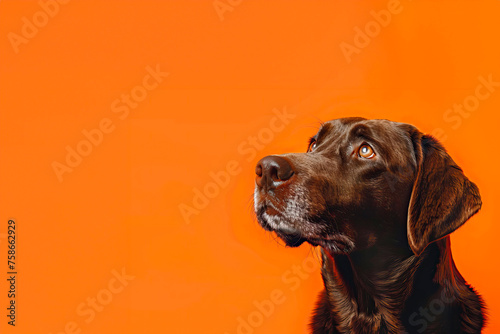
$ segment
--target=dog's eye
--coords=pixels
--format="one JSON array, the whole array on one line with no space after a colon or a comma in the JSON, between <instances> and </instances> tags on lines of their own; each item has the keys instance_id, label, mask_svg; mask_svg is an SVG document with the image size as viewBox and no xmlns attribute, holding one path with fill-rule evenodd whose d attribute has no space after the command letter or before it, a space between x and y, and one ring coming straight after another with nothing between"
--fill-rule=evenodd
<instances>
[{"instance_id":1,"label":"dog's eye","mask_svg":"<svg viewBox=\"0 0 500 334\"><path fill-rule=\"evenodd\" d=\"M317 141L313 139L311 139L307 152L310 152L316 149L317 145Z\"/></svg>"},{"instance_id":2,"label":"dog's eye","mask_svg":"<svg viewBox=\"0 0 500 334\"><path fill-rule=\"evenodd\" d=\"M369 145L365 144L360 147L358 152L359 156L365 158L370 159L374 157L375 155L374 151L373 150Z\"/></svg>"}]
</instances>

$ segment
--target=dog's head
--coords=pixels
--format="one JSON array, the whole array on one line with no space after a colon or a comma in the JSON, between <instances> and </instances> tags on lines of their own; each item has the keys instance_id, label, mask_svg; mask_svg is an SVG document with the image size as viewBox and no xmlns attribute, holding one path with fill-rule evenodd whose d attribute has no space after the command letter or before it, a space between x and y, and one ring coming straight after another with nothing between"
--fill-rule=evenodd
<instances>
[{"instance_id":1,"label":"dog's head","mask_svg":"<svg viewBox=\"0 0 500 334\"><path fill-rule=\"evenodd\" d=\"M449 234L459 227L481 208L481 201L477 186L469 181L438 141L431 137L423 134L411 125L383 120L368 120L361 118L342 118L325 123L315 136L311 138L307 152L267 156L259 161L256 168L256 183L254 196L255 210L259 222L264 229L274 231L290 246L297 246L306 241L314 245L319 245L334 253L347 253L359 249L365 249L385 240L400 242L403 248L410 246L415 254L420 254L428 244Z\"/></svg>"}]
</instances>

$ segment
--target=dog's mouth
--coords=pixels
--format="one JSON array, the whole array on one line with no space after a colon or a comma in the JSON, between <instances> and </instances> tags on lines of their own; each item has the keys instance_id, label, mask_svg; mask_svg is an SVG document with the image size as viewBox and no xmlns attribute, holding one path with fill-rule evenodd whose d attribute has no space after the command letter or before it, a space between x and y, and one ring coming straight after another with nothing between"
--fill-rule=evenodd
<instances>
[{"instance_id":1,"label":"dog's mouth","mask_svg":"<svg viewBox=\"0 0 500 334\"><path fill-rule=\"evenodd\" d=\"M288 247L299 247L303 242L308 242L314 246L321 246L331 253L348 253L353 250L354 244L350 238L341 233L335 232L326 232L323 226L308 220L307 217L300 217L299 221L292 221L287 213L283 213L276 205L267 201L263 201L255 207L257 218L259 223L265 230L275 232L277 236L281 238Z\"/></svg>"},{"instance_id":2,"label":"dog's mouth","mask_svg":"<svg viewBox=\"0 0 500 334\"><path fill-rule=\"evenodd\" d=\"M301 234L299 230L292 226L290 222L284 217L280 210L275 207L272 203L265 202L260 204L256 212L257 217L260 224L265 230L278 232L293 235L299 235Z\"/></svg>"},{"instance_id":3,"label":"dog's mouth","mask_svg":"<svg viewBox=\"0 0 500 334\"><path fill-rule=\"evenodd\" d=\"M256 210L257 219L259 223L265 230L275 232L277 236L283 240L288 247L297 247L306 241L301 232L296 228L292 226L290 222L286 220L280 212L272 203L265 202L260 204Z\"/></svg>"}]
</instances>

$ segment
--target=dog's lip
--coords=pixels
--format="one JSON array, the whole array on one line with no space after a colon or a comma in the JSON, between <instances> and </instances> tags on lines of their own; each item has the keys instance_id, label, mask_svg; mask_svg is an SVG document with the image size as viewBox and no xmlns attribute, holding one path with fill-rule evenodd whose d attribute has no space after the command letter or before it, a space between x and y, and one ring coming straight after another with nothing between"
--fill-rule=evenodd
<instances>
[{"instance_id":1,"label":"dog's lip","mask_svg":"<svg viewBox=\"0 0 500 334\"><path fill-rule=\"evenodd\" d=\"M308 237L304 238L312 245L315 246L320 246L327 249L336 249L340 250L344 252L349 252L354 246L351 240L346 236L340 233L333 233L327 236L315 237Z\"/></svg>"},{"instance_id":2,"label":"dog's lip","mask_svg":"<svg viewBox=\"0 0 500 334\"><path fill-rule=\"evenodd\" d=\"M345 242L345 236L343 236L339 234L334 233L328 236L319 236L307 237L307 240L311 242L312 243L319 243L317 244L332 242Z\"/></svg>"},{"instance_id":3,"label":"dog's lip","mask_svg":"<svg viewBox=\"0 0 500 334\"><path fill-rule=\"evenodd\" d=\"M268 220L274 217L283 218L282 213L273 205L266 202L262 202L258 207L256 213L257 219L259 223L264 229L268 231L281 232L287 234L299 235L301 234L299 230L284 221L276 223Z\"/></svg>"},{"instance_id":4,"label":"dog's lip","mask_svg":"<svg viewBox=\"0 0 500 334\"><path fill-rule=\"evenodd\" d=\"M311 237L308 239L315 241L334 241L338 240L338 239L335 234L331 234L333 235L325 236L317 236Z\"/></svg>"},{"instance_id":5,"label":"dog's lip","mask_svg":"<svg viewBox=\"0 0 500 334\"><path fill-rule=\"evenodd\" d=\"M270 216L275 216L282 215L282 211L281 213L279 205L267 198L266 199L262 199L257 203L256 208L256 213L258 217L260 217L265 213Z\"/></svg>"},{"instance_id":6,"label":"dog's lip","mask_svg":"<svg viewBox=\"0 0 500 334\"><path fill-rule=\"evenodd\" d=\"M314 237L315 238L307 237L307 241L314 246L322 246L330 240L324 238L320 238Z\"/></svg>"},{"instance_id":7,"label":"dog's lip","mask_svg":"<svg viewBox=\"0 0 500 334\"><path fill-rule=\"evenodd\" d=\"M280 213L277 209L272 206L267 205L266 208L265 212L269 215L273 216L275 215L279 215Z\"/></svg>"}]
</instances>

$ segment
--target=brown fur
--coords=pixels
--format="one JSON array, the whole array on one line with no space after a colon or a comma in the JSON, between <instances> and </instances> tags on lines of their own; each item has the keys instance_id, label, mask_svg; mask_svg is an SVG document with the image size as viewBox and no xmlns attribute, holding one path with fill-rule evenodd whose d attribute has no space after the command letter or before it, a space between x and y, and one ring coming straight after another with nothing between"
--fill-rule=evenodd
<instances>
[{"instance_id":1,"label":"brown fur","mask_svg":"<svg viewBox=\"0 0 500 334\"><path fill-rule=\"evenodd\" d=\"M481 298L465 281L456 268L451 252L449 234L461 226L481 208L481 200L477 186L468 179L439 142L410 125L382 120L368 120L361 118L347 118L326 122L312 141L316 144L311 152L266 157L258 163L255 196L255 209L260 223L265 229L274 231L290 246L297 246L306 241L322 248L323 260L322 275L325 288L320 296L311 325L312 333L479 333L484 325L484 305ZM363 158L359 153L359 148L368 144L376 154L373 158Z\"/></svg>"}]
</instances>

